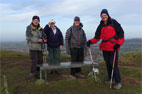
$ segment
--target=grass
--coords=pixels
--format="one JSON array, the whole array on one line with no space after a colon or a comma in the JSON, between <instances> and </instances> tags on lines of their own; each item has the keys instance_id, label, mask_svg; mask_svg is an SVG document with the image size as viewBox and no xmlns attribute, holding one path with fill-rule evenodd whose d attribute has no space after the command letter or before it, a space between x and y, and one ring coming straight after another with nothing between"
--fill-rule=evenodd
<instances>
[{"instance_id":1,"label":"grass","mask_svg":"<svg viewBox=\"0 0 142 94\"><path fill-rule=\"evenodd\" d=\"M0 58L20 58L20 57L24 58L28 58L29 56L29 54L28 53L24 53L12 51L0 51Z\"/></svg>"},{"instance_id":2,"label":"grass","mask_svg":"<svg viewBox=\"0 0 142 94\"><path fill-rule=\"evenodd\" d=\"M1 75L0 82L0 94L5 94L5 90L3 82L3 79Z\"/></svg>"},{"instance_id":3,"label":"grass","mask_svg":"<svg viewBox=\"0 0 142 94\"><path fill-rule=\"evenodd\" d=\"M129 53L124 53L120 55L119 59L119 63L120 65L124 65L129 66L130 65L131 66L142 67L142 52L127 52Z\"/></svg>"},{"instance_id":4,"label":"grass","mask_svg":"<svg viewBox=\"0 0 142 94\"><path fill-rule=\"evenodd\" d=\"M25 53L12 51L0 51L0 56L1 60L3 58L9 58L7 59L14 58L29 58L29 53ZM70 60L70 56L65 54L61 54L61 61L64 62L69 61ZM48 60L48 55L46 55L46 56Z\"/></svg>"},{"instance_id":5,"label":"grass","mask_svg":"<svg viewBox=\"0 0 142 94\"><path fill-rule=\"evenodd\" d=\"M8 85L8 89L10 93L11 94L140 94L142 91L142 68L138 66L142 65L141 64L141 59L140 54L142 54L138 52L121 54L120 57L120 66L119 66L122 78L122 82L123 86L120 90L109 90L109 85L105 85L104 82L107 78L107 76L106 67L104 62L100 63L99 67L100 73L98 76L100 78L100 82L95 82L95 80L90 77L86 77L85 79L78 79L69 81L67 80L62 80L59 78L63 78L59 75L56 75L56 74L48 76L48 80L47 83L40 84L32 83L27 82L30 69L30 59L28 58L28 54L26 53L13 52L13 50L11 54L11 51L3 51L3 53L1 53L2 58L1 59L2 71L2 75L6 75L7 77ZM82 68L82 72L86 75L90 72L92 68L90 67L85 67L87 68ZM61 59L63 61L67 61L71 58L67 55L62 54ZM69 74L69 69L63 69L61 70L63 74ZM132 61L131 64L127 64L128 61ZM0 87L2 86L1 84Z\"/></svg>"}]
</instances>

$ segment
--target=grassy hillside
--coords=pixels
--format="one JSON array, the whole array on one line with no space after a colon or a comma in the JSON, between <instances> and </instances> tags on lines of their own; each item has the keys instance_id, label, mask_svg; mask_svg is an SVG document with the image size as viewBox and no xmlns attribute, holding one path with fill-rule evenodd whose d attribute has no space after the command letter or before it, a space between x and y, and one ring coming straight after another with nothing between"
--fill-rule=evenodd
<instances>
[{"instance_id":1,"label":"grassy hillside","mask_svg":"<svg viewBox=\"0 0 142 94\"><path fill-rule=\"evenodd\" d=\"M8 59L13 58L29 58L29 53L18 52L14 51L0 51L0 57L1 59L6 58ZM61 54L61 60L62 62L69 61L70 60L70 56L69 55ZM48 60L48 55L46 55L46 56Z\"/></svg>"},{"instance_id":2,"label":"grassy hillside","mask_svg":"<svg viewBox=\"0 0 142 94\"><path fill-rule=\"evenodd\" d=\"M119 59L120 63L120 66L119 66L122 78L122 82L123 86L120 90L109 90L109 85L105 85L104 82L107 78L107 74L106 69L104 61L100 63L99 68L100 72L98 76L100 80L99 82L95 82L95 80L90 77L86 77L85 79L81 79L71 80L65 79L60 75L53 74L48 76L46 83L40 84L35 83L31 83L27 82L30 69L30 60L27 53L22 53L11 51L1 51L0 54L2 68L1 66L2 72L1 70L2 75L6 75L8 83L8 89L10 93L11 94L141 94L142 92L142 72L141 61L142 57L141 52L133 52L125 53L121 54ZM86 75L90 72L92 68L90 67L85 67L87 68L82 68L82 72ZM62 61L69 61L70 57L66 55L62 55ZM4 91L3 84L1 81L0 85L0 89L1 93L0 94L4 94ZM69 69L62 69L62 74L64 74L68 75L69 73Z\"/></svg>"}]
</instances>

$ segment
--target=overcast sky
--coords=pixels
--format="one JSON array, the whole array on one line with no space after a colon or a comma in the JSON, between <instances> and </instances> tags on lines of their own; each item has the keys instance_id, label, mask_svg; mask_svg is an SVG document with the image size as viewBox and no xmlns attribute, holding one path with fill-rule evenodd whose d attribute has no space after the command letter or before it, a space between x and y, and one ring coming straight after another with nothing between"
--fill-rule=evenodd
<instances>
[{"instance_id":1,"label":"overcast sky","mask_svg":"<svg viewBox=\"0 0 142 94\"><path fill-rule=\"evenodd\" d=\"M36 15L40 16L40 23L43 28L47 23L48 23L50 19L55 19L56 23L56 24L61 30L64 36L65 36L66 30L73 24L73 20L74 16L79 16L81 19L81 21L84 25L83 29L84 29L88 38L89 39L94 37L94 34L98 25L99 25L101 18L100 19L100 14L101 10L105 8L109 10L108 11L111 17L117 20L122 26L125 32L125 36L127 39L134 38L141 38L142 24L142 0L0 0L0 29L1 41L24 41L25 39L25 33L27 25L31 24L32 16Z\"/></svg>"}]
</instances>

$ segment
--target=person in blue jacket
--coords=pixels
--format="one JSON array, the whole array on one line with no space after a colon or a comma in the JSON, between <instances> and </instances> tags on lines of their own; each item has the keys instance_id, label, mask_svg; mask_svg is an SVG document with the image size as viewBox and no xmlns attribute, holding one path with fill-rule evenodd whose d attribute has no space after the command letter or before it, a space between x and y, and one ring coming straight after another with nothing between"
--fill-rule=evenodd
<instances>
[{"instance_id":1,"label":"person in blue jacket","mask_svg":"<svg viewBox=\"0 0 142 94\"><path fill-rule=\"evenodd\" d=\"M45 26L44 31L46 35L47 39L47 45L48 55L49 65L59 65L60 63L60 56L61 50L63 46L63 37L62 33L58 27L56 25L55 27L55 22L53 19ZM49 74L53 74L54 71L56 73L59 74L59 71L55 70L51 70L50 72L49 70Z\"/></svg>"}]
</instances>

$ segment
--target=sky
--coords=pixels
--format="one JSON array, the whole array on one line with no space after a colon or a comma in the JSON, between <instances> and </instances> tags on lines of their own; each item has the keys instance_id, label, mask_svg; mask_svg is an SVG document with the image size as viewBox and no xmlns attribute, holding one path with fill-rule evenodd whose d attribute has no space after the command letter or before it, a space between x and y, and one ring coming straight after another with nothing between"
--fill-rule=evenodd
<instances>
[{"instance_id":1,"label":"sky","mask_svg":"<svg viewBox=\"0 0 142 94\"><path fill-rule=\"evenodd\" d=\"M65 36L66 30L73 24L73 20L75 16L79 16L84 26L83 28L85 31L87 38L88 39L93 38L96 30L99 24L101 19L100 17L100 13L102 9L107 9L109 13L110 16L118 21L121 25L124 30L126 39L135 38L141 38L142 36L141 29L142 31L142 4L142 0L0 0L0 41L25 41L25 35L26 27L31 23L33 15L38 15L40 18L40 25L44 28L47 23L52 19L56 20L56 26L59 27L63 34L63 36Z\"/></svg>"}]
</instances>

